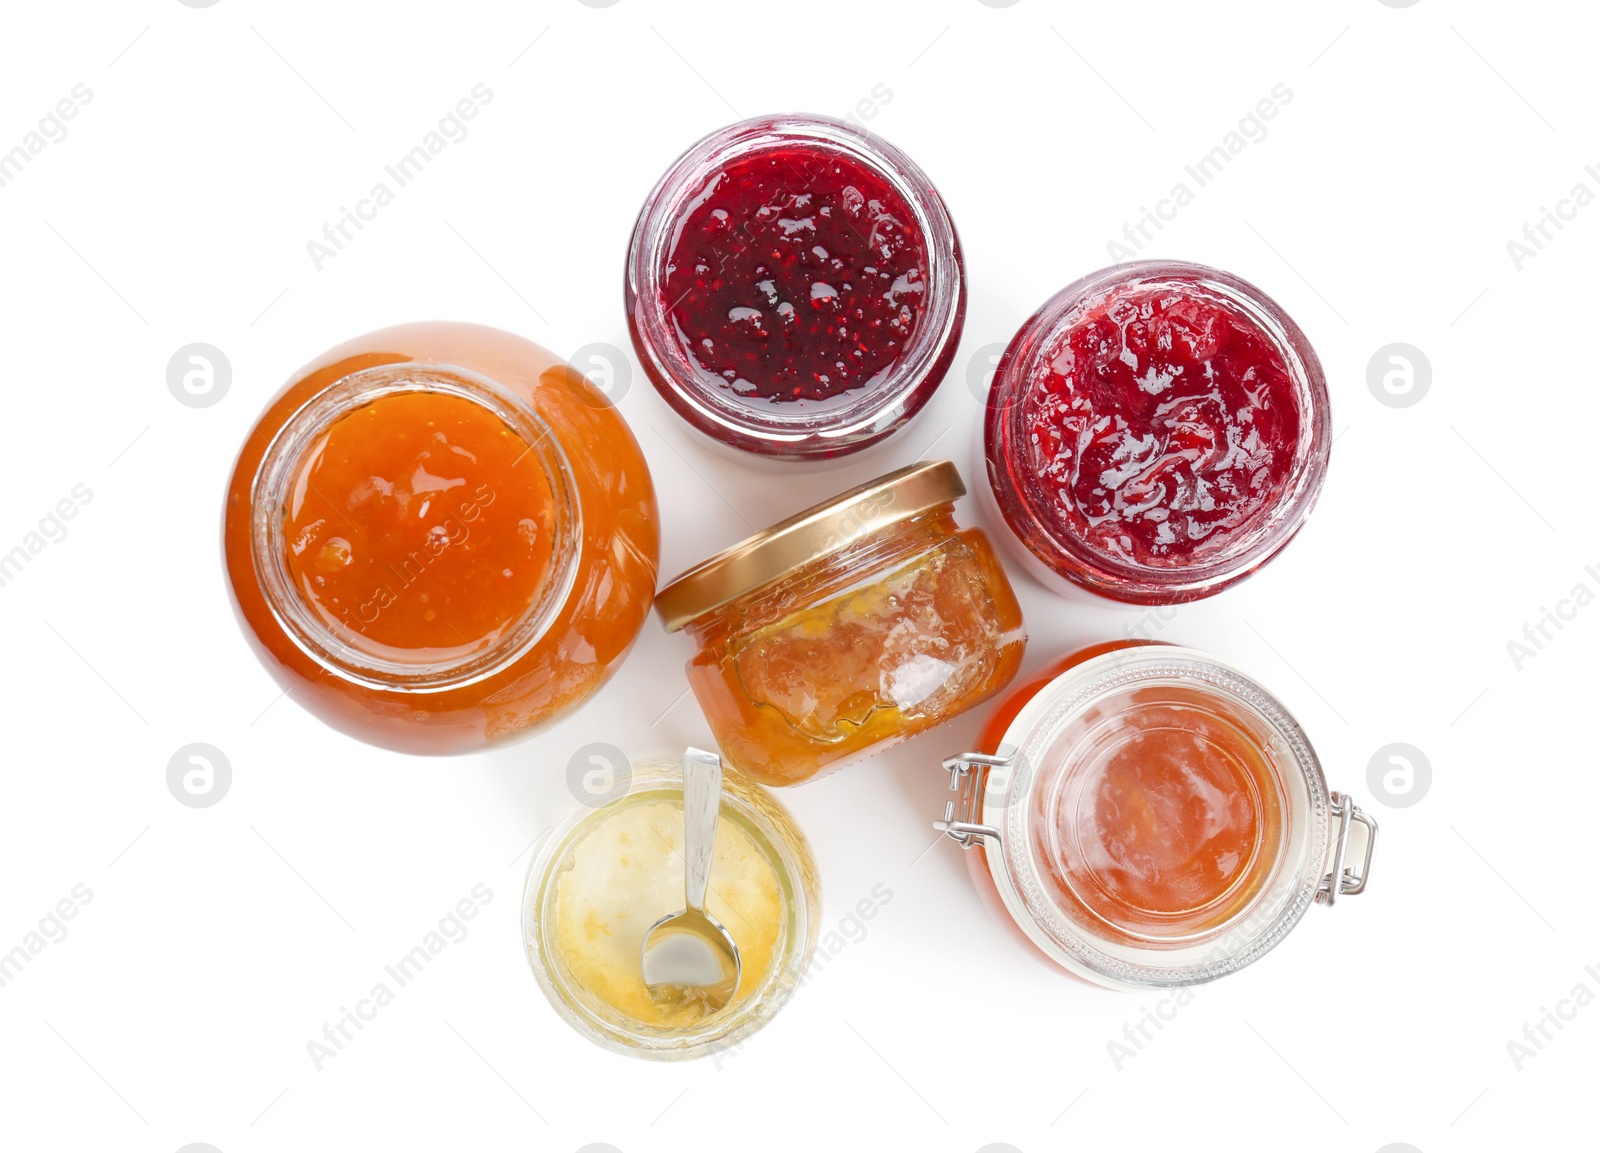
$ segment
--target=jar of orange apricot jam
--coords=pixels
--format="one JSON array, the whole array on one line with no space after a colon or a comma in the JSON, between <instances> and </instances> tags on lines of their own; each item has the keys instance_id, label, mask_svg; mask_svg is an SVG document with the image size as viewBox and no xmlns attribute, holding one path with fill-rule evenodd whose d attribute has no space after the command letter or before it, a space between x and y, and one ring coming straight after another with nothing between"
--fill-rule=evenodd
<instances>
[{"instance_id":1,"label":"jar of orange apricot jam","mask_svg":"<svg viewBox=\"0 0 1600 1153\"><path fill-rule=\"evenodd\" d=\"M1280 702L1247 676L1194 649L1125 641L1087 649L1056 664L1003 702L980 739L980 750L945 761L957 799L948 802L938 828L972 851L967 860L983 894L1032 944L1067 971L1107 987L1127 989L1187 986L1215 979L1253 962L1279 943L1313 903L1331 904L1365 890L1377 830L1375 822L1341 793L1329 793L1318 761L1302 730Z\"/></svg>"},{"instance_id":2,"label":"jar of orange apricot jam","mask_svg":"<svg viewBox=\"0 0 1600 1153\"><path fill-rule=\"evenodd\" d=\"M336 347L297 373L269 404L242 448L227 493L224 550L231 588L246 633L269 670L299 703L327 722L373 744L414 753L455 753L526 734L557 719L593 695L630 648L650 607L658 565L658 512L647 464L622 417L599 390L548 351L508 333L464 323L425 323L385 329Z\"/></svg>"},{"instance_id":3,"label":"jar of orange apricot jam","mask_svg":"<svg viewBox=\"0 0 1600 1153\"><path fill-rule=\"evenodd\" d=\"M698 645L687 675L727 763L766 785L789 785L807 781L870 749L877 750L948 720L1001 691L1018 671L1026 639L1020 605L985 534L958 526L953 506L966 490L955 465L942 460L903 468L806 510L711 558L662 589L655 606L667 631L685 629Z\"/></svg>"}]
</instances>

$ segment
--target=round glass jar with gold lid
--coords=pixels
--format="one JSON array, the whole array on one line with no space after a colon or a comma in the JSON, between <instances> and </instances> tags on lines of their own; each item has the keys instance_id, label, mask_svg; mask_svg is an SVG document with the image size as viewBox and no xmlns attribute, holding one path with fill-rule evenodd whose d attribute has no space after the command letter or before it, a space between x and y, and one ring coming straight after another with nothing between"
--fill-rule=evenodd
<instances>
[{"instance_id":1,"label":"round glass jar with gold lid","mask_svg":"<svg viewBox=\"0 0 1600 1153\"><path fill-rule=\"evenodd\" d=\"M946 460L909 465L797 514L694 567L661 590L655 609L668 631L685 630L698 645L687 675L727 763L766 785L794 785L946 721L1000 692L1019 670L1026 638L1020 606L986 535L958 524L954 503L967 491L955 466Z\"/></svg>"}]
</instances>

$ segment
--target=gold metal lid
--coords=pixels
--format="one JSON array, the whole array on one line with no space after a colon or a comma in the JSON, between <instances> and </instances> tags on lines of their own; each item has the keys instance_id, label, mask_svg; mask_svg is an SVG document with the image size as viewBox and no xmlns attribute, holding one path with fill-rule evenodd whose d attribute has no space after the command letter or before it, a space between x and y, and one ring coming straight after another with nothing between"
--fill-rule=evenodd
<instances>
[{"instance_id":1,"label":"gold metal lid","mask_svg":"<svg viewBox=\"0 0 1600 1153\"><path fill-rule=\"evenodd\" d=\"M790 572L887 527L965 496L966 488L955 465L948 461L925 461L895 471L818 504L752 536L683 573L657 593L654 606L666 630L670 632Z\"/></svg>"}]
</instances>

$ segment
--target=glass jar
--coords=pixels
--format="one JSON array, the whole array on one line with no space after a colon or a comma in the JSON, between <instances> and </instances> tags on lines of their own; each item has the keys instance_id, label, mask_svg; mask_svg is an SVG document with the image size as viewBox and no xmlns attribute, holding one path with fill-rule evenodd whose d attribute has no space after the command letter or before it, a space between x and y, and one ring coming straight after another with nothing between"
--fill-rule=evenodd
<instances>
[{"instance_id":1,"label":"glass jar","mask_svg":"<svg viewBox=\"0 0 1600 1153\"><path fill-rule=\"evenodd\" d=\"M938 827L965 847L980 890L1033 945L1067 971L1107 987L1127 989L1187 986L1215 979L1255 961L1281 941L1313 903L1330 904L1366 889L1377 825L1346 796L1328 792L1319 763L1301 728L1275 698L1247 676L1198 651L1164 644L1120 642L1091 648L1066 659L1007 697L980 738L979 750L944 762L959 799L948 802Z\"/></svg>"},{"instance_id":2,"label":"glass jar","mask_svg":"<svg viewBox=\"0 0 1600 1153\"><path fill-rule=\"evenodd\" d=\"M940 197L922 171L895 146L848 123L817 116L791 115L748 120L717 131L694 145L672 165L646 200L633 232L627 264L625 302L635 350L658 392L681 418L716 444L773 460L826 461L867 448L900 430L922 409L948 371L961 335L967 297L957 231Z\"/></svg>"},{"instance_id":3,"label":"glass jar","mask_svg":"<svg viewBox=\"0 0 1600 1153\"><path fill-rule=\"evenodd\" d=\"M686 629L698 647L688 666L689 681L727 762L767 785L802 783L870 749L880 749L952 718L999 692L1018 671L1026 639L1020 606L985 534L958 526L952 505L966 490L954 465L944 460L905 467L790 518L704 562L660 590L656 608L667 631Z\"/></svg>"},{"instance_id":4,"label":"glass jar","mask_svg":"<svg viewBox=\"0 0 1600 1153\"><path fill-rule=\"evenodd\" d=\"M987 484L979 487L986 509L1005 523L1018 560L1049 587L1064 592L1081 590L1131 604L1174 604L1209 596L1241 580L1276 555L1305 523L1323 484L1331 443L1327 390L1321 366L1303 331L1264 293L1237 277L1192 263L1142 260L1092 273L1062 290L1021 327L996 365L982 429Z\"/></svg>"},{"instance_id":5,"label":"glass jar","mask_svg":"<svg viewBox=\"0 0 1600 1153\"><path fill-rule=\"evenodd\" d=\"M336 347L297 373L273 399L246 439L230 481L224 523L225 559L236 610L259 657L293 699L329 723L373 744L413 753L455 753L520 736L551 723L593 696L631 647L651 604L658 563L658 513L648 468L622 417L599 390L549 352L506 332L459 323L421 323L378 331Z\"/></svg>"},{"instance_id":6,"label":"glass jar","mask_svg":"<svg viewBox=\"0 0 1600 1153\"><path fill-rule=\"evenodd\" d=\"M598 1045L630 1055L666 1059L698 1057L737 1043L769 1022L806 979L819 932L821 903L817 871L810 847L786 810L760 787L736 774L726 774L707 901L708 911L726 927L741 951L741 980L734 998L718 1013L676 1021L649 999L639 958L645 934L659 918L684 908L682 761L662 759L622 766L623 779L612 778L601 805L582 803L548 834L530 869L523 901L523 938L529 964L560 1018Z\"/></svg>"}]
</instances>

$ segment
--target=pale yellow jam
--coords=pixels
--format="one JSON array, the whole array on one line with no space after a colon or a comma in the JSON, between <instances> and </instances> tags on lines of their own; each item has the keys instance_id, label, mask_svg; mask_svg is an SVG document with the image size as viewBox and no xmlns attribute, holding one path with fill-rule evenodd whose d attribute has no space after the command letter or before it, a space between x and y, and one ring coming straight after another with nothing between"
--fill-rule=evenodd
<instances>
[{"instance_id":1,"label":"pale yellow jam","mask_svg":"<svg viewBox=\"0 0 1600 1153\"><path fill-rule=\"evenodd\" d=\"M558 963L588 996L642 1026L667 1029L689 1026L711 1015L698 1003L658 1005L647 992L641 970L641 948L647 929L662 917L684 907L683 815L680 797L667 793L642 793L601 810L581 827L556 876L552 939ZM770 859L753 837L725 811L720 818L706 910L726 927L739 947L742 969L738 992L718 1014L732 1012L766 981L782 931L783 915L779 878Z\"/></svg>"}]
</instances>

